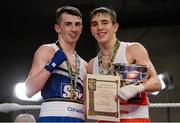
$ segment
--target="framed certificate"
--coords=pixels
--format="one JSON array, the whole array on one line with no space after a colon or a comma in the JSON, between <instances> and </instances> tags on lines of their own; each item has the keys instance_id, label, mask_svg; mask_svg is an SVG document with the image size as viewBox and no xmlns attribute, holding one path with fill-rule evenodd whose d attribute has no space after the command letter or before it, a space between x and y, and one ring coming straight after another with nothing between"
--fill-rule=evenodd
<instances>
[{"instance_id":1,"label":"framed certificate","mask_svg":"<svg viewBox=\"0 0 180 123\"><path fill-rule=\"evenodd\" d=\"M120 87L120 76L105 75L101 75L87 74L86 94L86 95L86 115L87 119L97 120L110 121L119 121L120 119L120 109L119 102L114 100L117 95Z\"/></svg>"}]
</instances>

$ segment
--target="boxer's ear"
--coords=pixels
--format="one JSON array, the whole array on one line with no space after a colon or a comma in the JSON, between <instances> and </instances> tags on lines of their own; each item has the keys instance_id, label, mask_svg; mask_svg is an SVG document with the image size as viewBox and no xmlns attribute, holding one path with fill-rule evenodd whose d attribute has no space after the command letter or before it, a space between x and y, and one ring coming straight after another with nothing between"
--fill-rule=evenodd
<instances>
[{"instance_id":1,"label":"boxer's ear","mask_svg":"<svg viewBox=\"0 0 180 123\"><path fill-rule=\"evenodd\" d=\"M61 32L61 28L59 24L56 24L55 23L54 28L57 33L60 33Z\"/></svg>"}]
</instances>

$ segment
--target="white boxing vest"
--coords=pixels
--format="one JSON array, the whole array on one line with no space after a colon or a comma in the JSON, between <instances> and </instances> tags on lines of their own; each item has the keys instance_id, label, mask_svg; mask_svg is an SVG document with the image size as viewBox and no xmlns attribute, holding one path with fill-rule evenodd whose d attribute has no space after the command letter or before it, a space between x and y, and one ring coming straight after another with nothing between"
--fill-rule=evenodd
<instances>
[{"instance_id":1,"label":"white boxing vest","mask_svg":"<svg viewBox=\"0 0 180 123\"><path fill-rule=\"evenodd\" d=\"M142 95L142 97L140 101L135 100L127 101L126 103L120 104L120 113L121 119L138 118L149 118L149 112L148 107L149 101L146 93L143 92L141 95ZM126 56L126 48L128 45L128 43L126 42L120 42L120 46L117 52L117 56L116 54L115 59L113 63L123 63L128 64L128 62ZM95 58L93 66L93 74L100 74L99 71L98 58L98 54Z\"/></svg>"}]
</instances>

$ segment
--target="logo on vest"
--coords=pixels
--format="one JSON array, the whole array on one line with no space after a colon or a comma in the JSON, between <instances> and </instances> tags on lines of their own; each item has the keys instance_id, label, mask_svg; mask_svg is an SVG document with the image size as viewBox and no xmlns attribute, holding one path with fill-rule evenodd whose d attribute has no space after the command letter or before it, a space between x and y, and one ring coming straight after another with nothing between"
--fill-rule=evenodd
<instances>
[{"instance_id":1,"label":"logo on vest","mask_svg":"<svg viewBox=\"0 0 180 123\"><path fill-rule=\"evenodd\" d=\"M78 109L73 107L67 107L67 110L71 112L75 112L83 114L84 113L82 109Z\"/></svg>"}]
</instances>

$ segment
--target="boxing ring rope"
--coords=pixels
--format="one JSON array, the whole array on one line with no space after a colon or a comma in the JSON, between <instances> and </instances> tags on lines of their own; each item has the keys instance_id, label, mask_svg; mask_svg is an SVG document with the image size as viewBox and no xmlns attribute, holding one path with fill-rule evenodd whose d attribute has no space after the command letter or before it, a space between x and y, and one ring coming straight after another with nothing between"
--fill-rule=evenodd
<instances>
[{"instance_id":1,"label":"boxing ring rope","mask_svg":"<svg viewBox=\"0 0 180 123\"><path fill-rule=\"evenodd\" d=\"M152 103L148 106L154 108L159 108L172 107L180 107L180 103Z\"/></svg>"},{"instance_id":2,"label":"boxing ring rope","mask_svg":"<svg viewBox=\"0 0 180 123\"><path fill-rule=\"evenodd\" d=\"M1 104L0 105L0 112L9 113L7 112L22 110L36 110L41 108L41 105L22 105L15 103L3 103ZM178 108L180 107L180 103L153 103L149 104L149 107L152 108L158 108L173 107L178 107Z\"/></svg>"},{"instance_id":3,"label":"boxing ring rope","mask_svg":"<svg viewBox=\"0 0 180 123\"><path fill-rule=\"evenodd\" d=\"M9 113L7 112L22 110L34 110L42 108L41 107L41 105L22 105L14 103L4 103L0 104L0 112Z\"/></svg>"}]
</instances>

